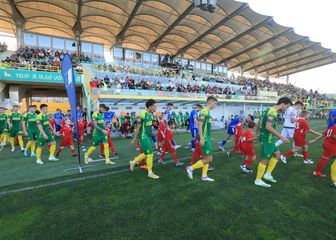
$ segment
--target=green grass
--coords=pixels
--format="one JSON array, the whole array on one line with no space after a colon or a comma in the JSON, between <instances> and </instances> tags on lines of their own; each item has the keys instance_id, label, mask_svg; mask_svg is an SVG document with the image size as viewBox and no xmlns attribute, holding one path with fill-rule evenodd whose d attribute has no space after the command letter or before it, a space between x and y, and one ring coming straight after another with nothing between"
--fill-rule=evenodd
<instances>
[{"instance_id":1,"label":"green grass","mask_svg":"<svg viewBox=\"0 0 336 240\"><path fill-rule=\"evenodd\" d=\"M176 169L171 163L164 166L155 166L155 171L161 178L157 181L147 178L145 170L137 170L133 175L127 172L57 185L23 192L0 195L0 239L110 239L322 239L335 239L336 232L334 225L335 221L334 206L335 190L328 186L330 179L313 178L311 174L315 166L304 166L301 158L289 158L287 166L279 162L273 174L279 182L269 189L257 188L253 183L256 174L246 175L241 174L239 167L241 159L237 154L230 160L221 152L215 152L214 157L215 171L208 174L217 180L213 183L200 182L200 171L195 172L194 180L188 180L184 169ZM32 160L25 159L16 153L14 158L9 152L1 152L0 179L6 182L0 191L31 185L37 185L43 183L52 183L66 178L71 179L103 173L110 173L118 168L125 169L128 159L138 153L129 144L129 140L116 140L115 144L121 156L118 164L114 167L105 166L103 162L95 163L95 168L89 168L90 172L80 175L64 173L63 169L75 166L77 161L70 158L66 153L59 163L48 163L38 169ZM321 141L310 148L310 158L317 161L322 152ZM189 141L189 134L176 135L176 141L184 146ZM311 121L313 128L321 131L325 129L324 121ZM179 158L186 158L192 155L187 149L179 148L178 153ZM219 141L223 133L215 131L212 136ZM281 151L289 150L289 145L283 145ZM328 174L330 165L325 169ZM252 167L256 169L256 162ZM168 154L167 160L171 160Z\"/></svg>"}]
</instances>

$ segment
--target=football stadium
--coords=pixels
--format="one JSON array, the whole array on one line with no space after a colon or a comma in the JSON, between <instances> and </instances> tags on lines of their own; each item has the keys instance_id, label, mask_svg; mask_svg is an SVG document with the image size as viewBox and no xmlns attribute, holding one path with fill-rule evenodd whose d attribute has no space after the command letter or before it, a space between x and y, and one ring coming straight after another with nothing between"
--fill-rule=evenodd
<instances>
[{"instance_id":1,"label":"football stadium","mask_svg":"<svg viewBox=\"0 0 336 240\"><path fill-rule=\"evenodd\" d=\"M245 1L219 0L2 0L0 6L0 239L15 240L82 239L336 239L334 198L336 193L336 94L329 94L321 88L310 88L308 80L292 81L292 76L336 63L336 53L307 36L298 34L292 26L284 26L272 16L258 13ZM334 88L331 72L328 88ZM332 25L319 27L332 30ZM323 85L317 77L315 83Z\"/></svg>"}]
</instances>

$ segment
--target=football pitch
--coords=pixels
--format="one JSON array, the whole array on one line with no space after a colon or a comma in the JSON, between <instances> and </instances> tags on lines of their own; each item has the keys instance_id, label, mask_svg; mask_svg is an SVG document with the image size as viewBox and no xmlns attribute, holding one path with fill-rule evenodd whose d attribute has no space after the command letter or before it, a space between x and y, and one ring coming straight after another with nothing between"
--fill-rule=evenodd
<instances>
[{"instance_id":1,"label":"football pitch","mask_svg":"<svg viewBox=\"0 0 336 240\"><path fill-rule=\"evenodd\" d=\"M128 172L128 161L139 153L130 144L130 139L113 140L120 157L114 166L105 166L104 161L97 161L85 168L82 175L71 169L76 167L77 158L72 158L68 148L61 153L60 162L50 162L46 160L47 150L42 151L46 163L42 166L36 165L34 159L26 158L19 152L10 152L8 147L0 153L0 239L13 240L81 239L208 239L335 239L336 232L335 225L336 219L334 202L336 191L330 187L330 161L324 170L327 175L325 179L313 177L312 173L322 153L322 141L310 146L309 153L314 165L303 165L303 159L299 157L289 157L287 166L280 161L272 174L279 181L268 189L254 186L256 163L252 163L253 174L242 174L239 167L242 160L239 154L233 155L230 160L225 153L217 150L217 144L226 134L222 131L212 131L215 170L208 173L210 177L215 178L215 182L200 182L201 171L195 171L193 181L188 178L184 167L176 169L169 152L164 159L170 163L163 165L154 165L154 172L160 176L159 180L148 179L146 171L138 169L132 174ZM177 150L177 157L187 165L191 157L191 150L184 148L190 139L190 133L175 134L176 143L183 146ZM321 132L326 129L325 120L310 120L312 128ZM287 144L280 147L281 153L289 150L291 145ZM98 148L91 157L98 159ZM259 147L256 143L257 162L259 158ZM225 148L229 150L233 145L231 141ZM314 137L308 133L309 138Z\"/></svg>"}]
</instances>

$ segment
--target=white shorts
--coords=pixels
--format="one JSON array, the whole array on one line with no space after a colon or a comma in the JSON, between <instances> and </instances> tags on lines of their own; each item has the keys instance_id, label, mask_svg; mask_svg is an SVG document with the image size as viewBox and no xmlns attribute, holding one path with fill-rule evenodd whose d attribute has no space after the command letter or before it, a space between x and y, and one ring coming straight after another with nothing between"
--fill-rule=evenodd
<instances>
[{"instance_id":1,"label":"white shorts","mask_svg":"<svg viewBox=\"0 0 336 240\"><path fill-rule=\"evenodd\" d=\"M281 134L282 135L288 138L293 138L295 129L293 128L283 128Z\"/></svg>"}]
</instances>

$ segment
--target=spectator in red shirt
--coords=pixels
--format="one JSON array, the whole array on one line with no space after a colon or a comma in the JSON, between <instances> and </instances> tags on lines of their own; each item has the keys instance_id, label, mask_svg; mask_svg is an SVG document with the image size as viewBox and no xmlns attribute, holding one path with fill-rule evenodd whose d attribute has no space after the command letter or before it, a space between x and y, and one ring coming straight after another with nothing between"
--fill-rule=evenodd
<instances>
[{"instance_id":1,"label":"spectator in red shirt","mask_svg":"<svg viewBox=\"0 0 336 240\"><path fill-rule=\"evenodd\" d=\"M176 150L173 145L173 130L175 127L175 121L173 120L169 120L168 123L168 127L166 130L164 139L164 143L162 148L162 152L160 158L158 162L162 164L164 164L163 159L165 155L166 152L171 152L177 168L178 167L183 166L184 163L179 162L176 155Z\"/></svg>"},{"instance_id":2,"label":"spectator in red shirt","mask_svg":"<svg viewBox=\"0 0 336 240\"><path fill-rule=\"evenodd\" d=\"M62 134L62 141L59 148L56 153L56 157L59 157L59 155L63 149L67 146L70 146L72 155L73 157L77 156L75 153L75 151L72 136L72 129L73 129L70 125L70 121L68 118L65 122L65 125L62 126L59 132Z\"/></svg>"},{"instance_id":3,"label":"spectator in red shirt","mask_svg":"<svg viewBox=\"0 0 336 240\"><path fill-rule=\"evenodd\" d=\"M300 114L298 119L295 124L294 139L295 147L296 148L289 151L280 157L281 161L285 163L287 163L287 158L297 152L301 150L304 158L304 164L313 164L312 160L308 159L308 145L306 139L306 132L308 131L320 136L323 136L319 132L312 130L307 121L311 113L312 112L306 111L308 110L303 110Z\"/></svg>"},{"instance_id":4,"label":"spectator in red shirt","mask_svg":"<svg viewBox=\"0 0 336 240\"><path fill-rule=\"evenodd\" d=\"M256 155L254 151L254 142L256 138L253 133L253 131L256 125L255 122L250 121L252 122L248 122L248 129L242 134L241 139L241 147L242 155L245 156L245 160L240 166L240 167L244 174L245 173L251 173L252 171L248 166L253 163L256 159Z\"/></svg>"}]
</instances>

